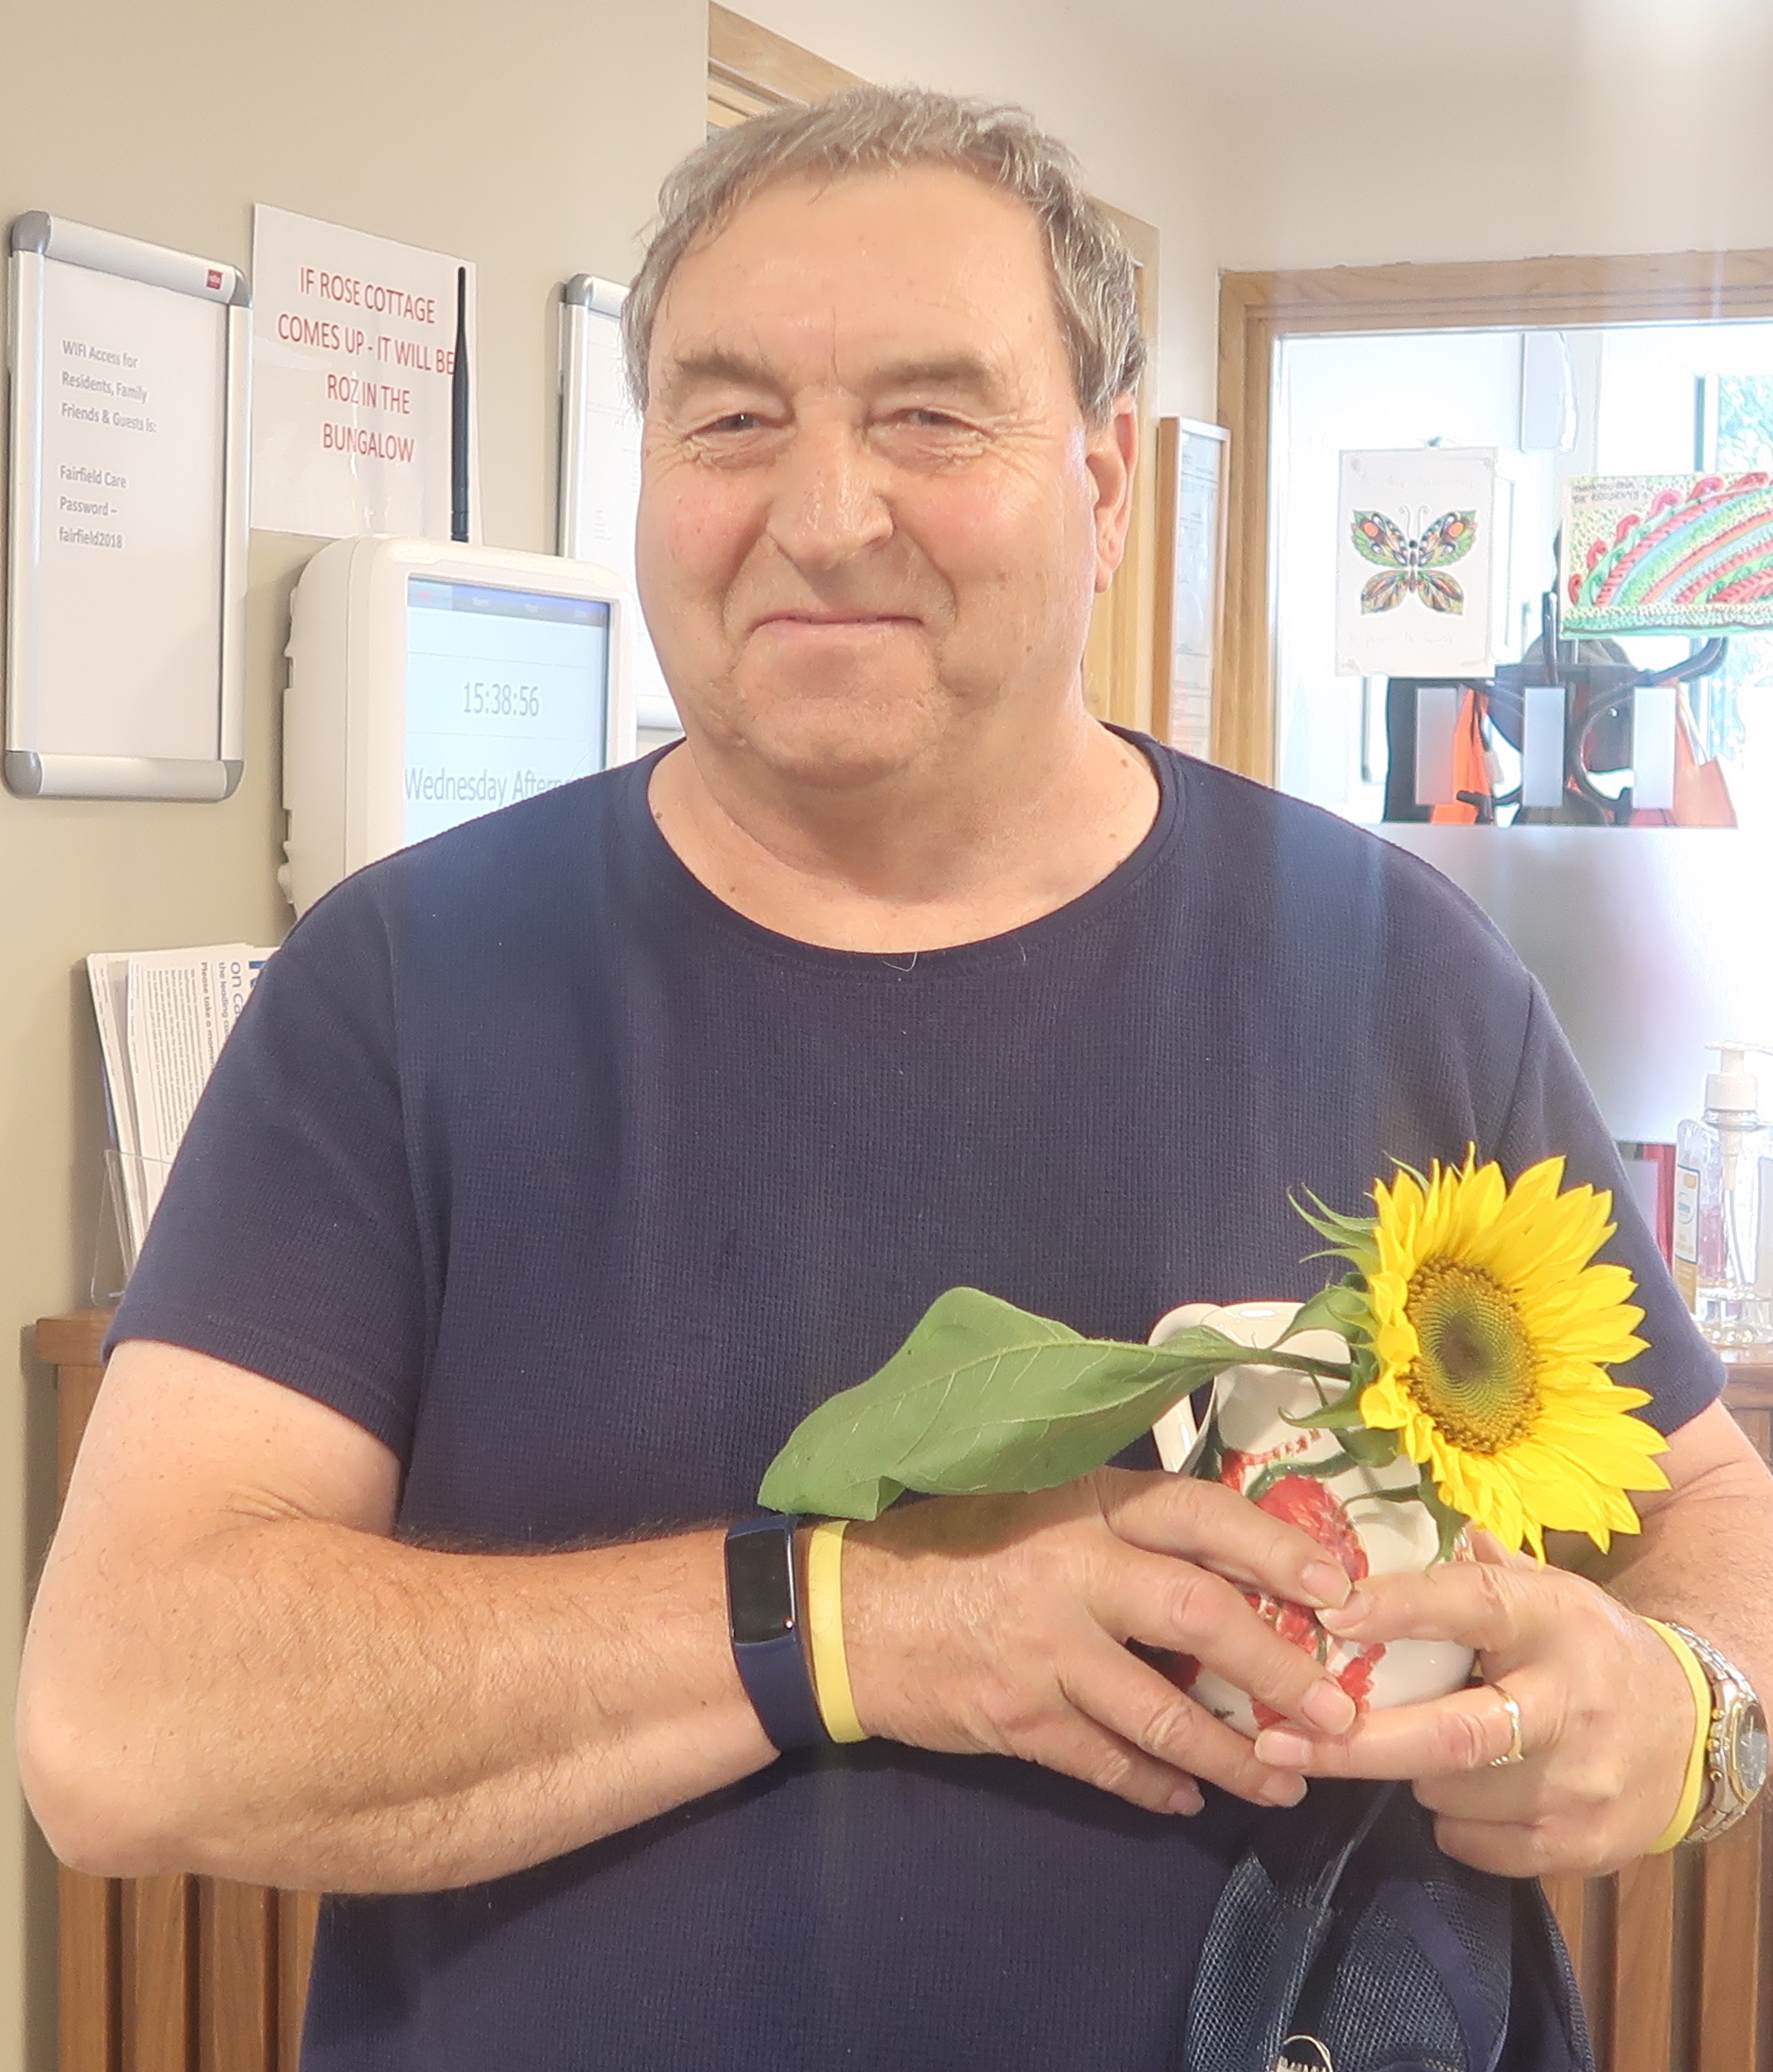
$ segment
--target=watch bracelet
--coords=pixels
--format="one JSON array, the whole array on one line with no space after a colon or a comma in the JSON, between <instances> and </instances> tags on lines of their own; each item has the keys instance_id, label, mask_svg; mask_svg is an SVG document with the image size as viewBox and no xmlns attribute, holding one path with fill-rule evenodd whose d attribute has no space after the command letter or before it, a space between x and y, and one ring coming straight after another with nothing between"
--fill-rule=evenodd
<instances>
[{"instance_id":1,"label":"watch bracelet","mask_svg":"<svg viewBox=\"0 0 1773 2072\"><path fill-rule=\"evenodd\" d=\"M1749 1678L1714 1643L1677 1621L1662 1621L1687 1644L1699 1660L1711 1692L1712 1716L1705 1731L1705 1761L1707 1789L1700 1809L1684 1839L1688 1843L1703 1844L1726 1833L1749 1812L1765 1783L1745 1795L1741 1792L1732 1756L1724 1740L1732 1708L1744 1699L1759 1707L1758 1695ZM1719 1793L1727 1789L1731 1803L1719 1805Z\"/></svg>"}]
</instances>

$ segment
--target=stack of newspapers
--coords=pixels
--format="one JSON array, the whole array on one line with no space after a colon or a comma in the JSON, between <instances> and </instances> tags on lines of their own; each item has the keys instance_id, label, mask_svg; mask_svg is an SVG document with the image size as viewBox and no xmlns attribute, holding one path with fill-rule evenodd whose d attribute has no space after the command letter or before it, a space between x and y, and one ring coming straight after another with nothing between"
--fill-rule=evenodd
<instances>
[{"instance_id":1,"label":"stack of newspapers","mask_svg":"<svg viewBox=\"0 0 1773 2072\"><path fill-rule=\"evenodd\" d=\"M101 1049L111 1134L113 1199L125 1271L134 1263L165 1185L167 1174L211 1069L271 950L236 943L146 953L96 953L87 959Z\"/></svg>"}]
</instances>

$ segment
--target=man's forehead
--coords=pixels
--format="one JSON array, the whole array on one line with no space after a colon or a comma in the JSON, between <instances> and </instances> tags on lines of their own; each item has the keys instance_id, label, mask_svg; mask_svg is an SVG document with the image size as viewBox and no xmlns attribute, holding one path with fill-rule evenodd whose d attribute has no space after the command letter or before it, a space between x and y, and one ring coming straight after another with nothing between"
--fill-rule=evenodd
<instances>
[{"instance_id":1,"label":"man's forehead","mask_svg":"<svg viewBox=\"0 0 1773 2072\"><path fill-rule=\"evenodd\" d=\"M949 168L914 168L901 173L859 176L819 188L796 182L767 189L745 205L720 233L684 256L663 296L653 338L655 383L681 385L687 380L805 376L819 364L843 369L846 378L976 387L1012 382L1027 354L1059 344L1049 266L1036 223L1022 203Z\"/></svg>"}]
</instances>

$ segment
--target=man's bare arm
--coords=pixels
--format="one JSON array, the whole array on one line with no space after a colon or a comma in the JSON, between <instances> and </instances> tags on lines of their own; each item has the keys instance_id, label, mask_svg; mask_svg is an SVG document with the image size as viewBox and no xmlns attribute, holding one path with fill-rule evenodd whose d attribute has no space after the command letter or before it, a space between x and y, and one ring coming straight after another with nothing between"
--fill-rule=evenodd
<instances>
[{"instance_id":1,"label":"man's bare arm","mask_svg":"<svg viewBox=\"0 0 1773 2072\"><path fill-rule=\"evenodd\" d=\"M361 1890L433 1889L497 1876L623 1829L744 1777L774 1758L737 1677L727 1639L720 1530L582 1551L506 1556L431 1550L394 1541L398 1464L350 1421L277 1384L181 1349L138 1341L119 1348L90 1425L33 1617L21 1687L20 1744L26 1793L64 1860L109 1875L192 1870L263 1883ZM1317 1663L1259 1620L1227 1575L1305 1603L1341 1603L1349 1584L1309 1538L1212 1483L1106 1470L1033 1497L939 1499L896 1511L858 1538L846 1580L855 1694L870 1729L928 1748L1022 1756L1155 1810L1193 1811L1203 1777L1261 1802L1290 1801L1301 1788L1119 1643L1131 1639L1205 1659L1289 1717L1339 1727L1353 1708Z\"/></svg>"},{"instance_id":2,"label":"man's bare arm","mask_svg":"<svg viewBox=\"0 0 1773 2072\"><path fill-rule=\"evenodd\" d=\"M1642 1534L1616 1539L1601 1578L1614 1595L1643 1614L1679 1621L1711 1641L1744 1672L1769 1705L1773 1705L1773 1478L1723 1404L1715 1404L1676 1433L1668 1464L1674 1488L1637 1498L1643 1521Z\"/></svg>"},{"instance_id":3,"label":"man's bare arm","mask_svg":"<svg viewBox=\"0 0 1773 2072\"><path fill-rule=\"evenodd\" d=\"M40 1590L23 1672L19 1739L26 1787L40 1819L63 1859L116 1875L187 1870L285 1885L366 1889L432 1888L486 1878L557 1854L746 1775L774 1758L730 1662L719 1530L546 1557L437 1552L391 1540L399 1468L388 1449L347 1418L279 1384L181 1350L138 1340L120 1348L106 1378Z\"/></svg>"}]
</instances>

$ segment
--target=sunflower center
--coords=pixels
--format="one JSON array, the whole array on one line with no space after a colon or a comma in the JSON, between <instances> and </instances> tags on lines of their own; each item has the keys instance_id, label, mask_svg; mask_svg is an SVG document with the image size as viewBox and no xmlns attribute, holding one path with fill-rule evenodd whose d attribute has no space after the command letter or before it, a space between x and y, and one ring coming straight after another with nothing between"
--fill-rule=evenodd
<instances>
[{"instance_id":1,"label":"sunflower center","mask_svg":"<svg viewBox=\"0 0 1773 2072\"><path fill-rule=\"evenodd\" d=\"M1467 1451L1491 1455L1521 1440L1531 1428L1539 1401L1532 1344L1509 1294L1483 1271L1443 1258L1423 1261L1411 1277L1406 1310L1418 1336L1420 1353L1406 1381L1412 1398L1450 1442Z\"/></svg>"}]
</instances>

